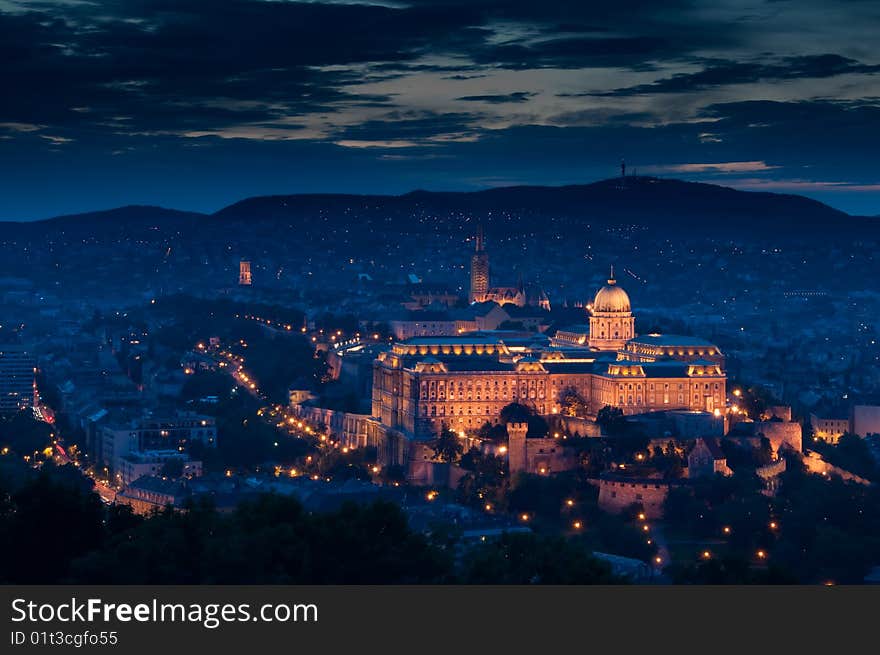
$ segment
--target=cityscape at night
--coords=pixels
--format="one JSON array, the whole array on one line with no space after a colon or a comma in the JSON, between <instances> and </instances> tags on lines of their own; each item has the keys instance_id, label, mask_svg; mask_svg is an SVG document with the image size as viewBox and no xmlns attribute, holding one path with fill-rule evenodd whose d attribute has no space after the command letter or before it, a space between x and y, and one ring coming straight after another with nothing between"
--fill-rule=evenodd
<instances>
[{"instance_id":1,"label":"cityscape at night","mask_svg":"<svg viewBox=\"0 0 880 655\"><path fill-rule=\"evenodd\" d=\"M0 1L0 485L0 581L5 585L880 585L880 71L878 3L750 0L653 3L493 0Z\"/></svg>"}]
</instances>

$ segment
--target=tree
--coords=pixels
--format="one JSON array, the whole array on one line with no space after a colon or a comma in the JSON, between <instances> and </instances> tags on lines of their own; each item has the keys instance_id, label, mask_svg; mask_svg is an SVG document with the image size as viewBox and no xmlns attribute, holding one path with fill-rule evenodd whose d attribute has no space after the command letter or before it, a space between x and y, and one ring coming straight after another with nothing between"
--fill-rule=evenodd
<instances>
[{"instance_id":1,"label":"tree","mask_svg":"<svg viewBox=\"0 0 880 655\"><path fill-rule=\"evenodd\" d=\"M316 514L306 511L296 499L263 493L244 502L231 514L217 512L209 503L196 502L185 512L166 510L106 539L104 544L73 563L71 581L110 584L342 584L407 584L448 582L452 575L451 556L430 544L425 537L410 530L405 515L397 506L385 502L366 505L347 503L335 512Z\"/></svg>"},{"instance_id":2,"label":"tree","mask_svg":"<svg viewBox=\"0 0 880 655\"><path fill-rule=\"evenodd\" d=\"M508 438L506 427L504 424L493 424L487 421L477 430L477 436L483 439L490 441L496 445L501 445L506 443Z\"/></svg>"},{"instance_id":3,"label":"tree","mask_svg":"<svg viewBox=\"0 0 880 655\"><path fill-rule=\"evenodd\" d=\"M8 417L0 417L0 445L8 448L19 455L33 455L34 451L41 451L51 444L52 427L46 423L35 419L32 412L25 410Z\"/></svg>"},{"instance_id":4,"label":"tree","mask_svg":"<svg viewBox=\"0 0 880 655\"><path fill-rule=\"evenodd\" d=\"M858 436L847 432L842 435L836 445L821 445L822 454L827 461L857 475L869 479L874 480L880 477L877 466L866 441Z\"/></svg>"},{"instance_id":5,"label":"tree","mask_svg":"<svg viewBox=\"0 0 880 655\"><path fill-rule=\"evenodd\" d=\"M471 473L464 477L456 490L456 496L459 502L477 507L483 507L488 503L499 510L506 505L508 474L507 462L504 458L491 455L484 455L472 447L461 459L460 466Z\"/></svg>"},{"instance_id":6,"label":"tree","mask_svg":"<svg viewBox=\"0 0 880 655\"><path fill-rule=\"evenodd\" d=\"M613 437L618 437L625 436L628 426L622 410L618 408L607 405L598 411L596 421L600 426L604 434Z\"/></svg>"},{"instance_id":7,"label":"tree","mask_svg":"<svg viewBox=\"0 0 880 655\"><path fill-rule=\"evenodd\" d=\"M526 422L533 416L532 410L528 407L522 404L513 402L502 408L499 414L499 419L502 424Z\"/></svg>"},{"instance_id":8,"label":"tree","mask_svg":"<svg viewBox=\"0 0 880 655\"><path fill-rule=\"evenodd\" d=\"M406 470L402 465L394 464L395 465L390 465L383 468L380 474L380 479L386 484L392 484L396 483L401 484L406 481Z\"/></svg>"},{"instance_id":9,"label":"tree","mask_svg":"<svg viewBox=\"0 0 880 655\"><path fill-rule=\"evenodd\" d=\"M159 475L173 479L179 478L183 475L184 467L183 459L179 457L171 457L164 462Z\"/></svg>"},{"instance_id":10,"label":"tree","mask_svg":"<svg viewBox=\"0 0 880 655\"><path fill-rule=\"evenodd\" d=\"M58 583L67 579L69 561L100 546L103 533L103 509L99 498L78 480L71 484L67 474L55 475L48 466L46 471L42 471L9 496L10 510L0 519L0 582L19 584L41 584Z\"/></svg>"},{"instance_id":11,"label":"tree","mask_svg":"<svg viewBox=\"0 0 880 655\"><path fill-rule=\"evenodd\" d=\"M589 406L585 399L580 395L574 387L570 386L562 390L560 397L560 402L563 414L574 417L583 417L587 415L589 410Z\"/></svg>"},{"instance_id":12,"label":"tree","mask_svg":"<svg viewBox=\"0 0 880 655\"><path fill-rule=\"evenodd\" d=\"M582 544L559 537L545 537L532 534L515 534L505 533L499 539L475 547L464 556L462 580L465 584L608 584L620 581L613 576L609 565L595 558Z\"/></svg>"},{"instance_id":13,"label":"tree","mask_svg":"<svg viewBox=\"0 0 880 655\"><path fill-rule=\"evenodd\" d=\"M433 450L435 458L447 463L452 463L458 460L461 456L463 452L463 446L457 434L450 430L446 424L443 424L440 433L433 443Z\"/></svg>"},{"instance_id":14,"label":"tree","mask_svg":"<svg viewBox=\"0 0 880 655\"><path fill-rule=\"evenodd\" d=\"M516 423L520 423L524 422L528 424L527 438L538 438L545 437L549 430L549 426L547 422L543 417L536 415L532 408L519 403L511 403L502 408L499 414L500 422L505 425L512 422Z\"/></svg>"}]
</instances>

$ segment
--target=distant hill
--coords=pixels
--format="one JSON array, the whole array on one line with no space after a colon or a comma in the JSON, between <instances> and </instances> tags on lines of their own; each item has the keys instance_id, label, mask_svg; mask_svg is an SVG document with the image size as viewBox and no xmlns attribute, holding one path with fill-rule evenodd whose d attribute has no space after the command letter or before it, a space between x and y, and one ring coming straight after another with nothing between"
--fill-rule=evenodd
<instances>
[{"instance_id":1,"label":"distant hill","mask_svg":"<svg viewBox=\"0 0 880 655\"><path fill-rule=\"evenodd\" d=\"M243 200L210 215L146 206L132 206L92 213L64 216L37 222L0 224L7 233L41 232L46 228L86 234L169 232L182 233L220 223L244 223L261 232L288 229L303 237L344 228L348 236L367 235L373 238L385 233L423 234L471 230L479 220L489 234L504 234L512 230L537 235L617 226L670 232L748 234L755 237L773 233L793 236L871 234L880 229L880 222L875 218L852 216L814 200L795 195L742 191L716 185L650 177L630 177L605 180L590 184L555 187L529 186L504 187L472 192L433 192L420 190L397 196L334 194L304 194L254 197Z\"/></svg>"},{"instance_id":2,"label":"distant hill","mask_svg":"<svg viewBox=\"0 0 880 655\"><path fill-rule=\"evenodd\" d=\"M698 231L738 231L744 229L771 231L840 229L849 225L860 229L873 220L849 215L817 201L796 195L741 191L722 186L648 177L630 177L625 180L611 179L590 184L558 187L522 186L498 188L473 192L445 192L415 191L399 196L369 196L310 194L248 198L213 214L217 219L290 221L294 224L320 214L328 225L333 217L357 216L377 219L376 228L399 216L422 218L424 224L431 215L457 221L479 218L491 232L493 226L509 228L520 217L524 219L540 216L550 219L537 224L528 222L521 226L529 231L583 226L624 225L666 229L686 229ZM408 219L407 227L413 229L413 222Z\"/></svg>"},{"instance_id":3,"label":"distant hill","mask_svg":"<svg viewBox=\"0 0 880 655\"><path fill-rule=\"evenodd\" d=\"M92 212L59 216L39 221L25 222L0 222L0 229L20 232L42 232L47 228L56 231L72 230L76 232L89 233L93 231L109 232L152 229L163 231L169 228L186 228L206 219L208 215L153 206L131 205L112 209Z\"/></svg>"}]
</instances>

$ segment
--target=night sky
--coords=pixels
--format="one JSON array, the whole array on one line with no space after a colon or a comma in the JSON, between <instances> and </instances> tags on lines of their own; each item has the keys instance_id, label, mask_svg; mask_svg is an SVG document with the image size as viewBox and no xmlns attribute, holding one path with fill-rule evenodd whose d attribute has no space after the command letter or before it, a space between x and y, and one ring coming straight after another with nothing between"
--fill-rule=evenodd
<instances>
[{"instance_id":1,"label":"night sky","mask_svg":"<svg viewBox=\"0 0 880 655\"><path fill-rule=\"evenodd\" d=\"M622 157L638 173L716 182L741 188L805 194L855 214L880 215L880 2L809 0L683 2L628 0L596 3L579 0L409 0L382 2L298 2L251 0L0 1L0 219L30 219L128 204L153 204L208 212L250 195L304 192L402 193L414 189L473 189L504 185L584 183L616 175Z\"/></svg>"}]
</instances>

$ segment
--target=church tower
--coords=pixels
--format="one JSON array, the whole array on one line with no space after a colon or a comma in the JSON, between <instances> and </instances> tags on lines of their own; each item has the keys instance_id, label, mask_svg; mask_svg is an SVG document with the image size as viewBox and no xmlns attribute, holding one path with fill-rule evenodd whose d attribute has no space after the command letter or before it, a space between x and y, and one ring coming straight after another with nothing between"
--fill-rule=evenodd
<instances>
[{"instance_id":1,"label":"church tower","mask_svg":"<svg viewBox=\"0 0 880 655\"><path fill-rule=\"evenodd\" d=\"M471 273L469 302L471 303L483 301L489 288L489 262L488 255L484 248L484 242L482 226L479 226L476 241L475 252L471 259Z\"/></svg>"},{"instance_id":2,"label":"church tower","mask_svg":"<svg viewBox=\"0 0 880 655\"><path fill-rule=\"evenodd\" d=\"M251 269L251 265L250 261L242 260L239 266L239 286L249 286L252 284Z\"/></svg>"},{"instance_id":3,"label":"church tower","mask_svg":"<svg viewBox=\"0 0 880 655\"><path fill-rule=\"evenodd\" d=\"M632 313L630 300L628 295L621 287L617 286L612 265L611 275L607 282L598 292L590 308L590 326L589 347L604 351L613 351L623 349L626 342L635 337L634 328L635 320Z\"/></svg>"}]
</instances>

